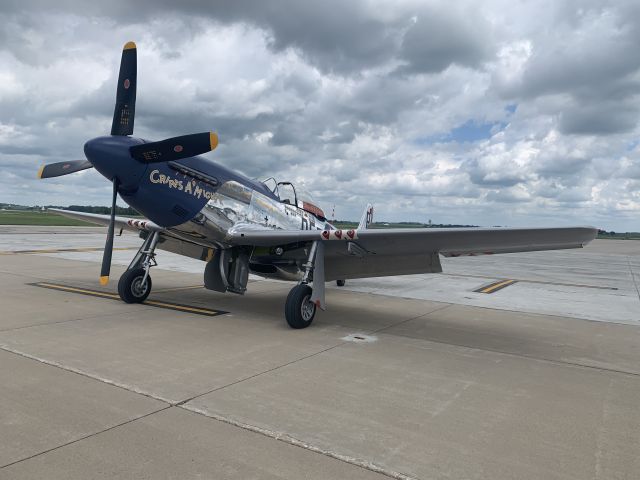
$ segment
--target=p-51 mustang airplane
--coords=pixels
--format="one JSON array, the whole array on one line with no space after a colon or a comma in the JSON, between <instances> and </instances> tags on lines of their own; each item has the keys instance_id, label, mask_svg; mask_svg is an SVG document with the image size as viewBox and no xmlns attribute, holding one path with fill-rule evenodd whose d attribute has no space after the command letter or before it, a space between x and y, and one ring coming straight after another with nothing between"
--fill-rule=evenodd
<instances>
[{"instance_id":1,"label":"p-51 mustang airplane","mask_svg":"<svg viewBox=\"0 0 640 480\"><path fill-rule=\"evenodd\" d=\"M249 274L297 281L286 299L285 318L292 328L305 328L311 324L317 308L325 309L325 281L356 278L442 272L439 256L459 256L573 248L580 248L595 237L597 229L588 227L516 229L367 229L373 210L369 205L357 229L339 230L328 223L322 210L298 192L290 182L257 181L199 156L214 149L218 142L216 134L209 132L176 137L154 142L132 137L134 124L137 76L136 44L129 42L123 48L111 135L90 139L84 146L86 159L44 165L37 174L39 178L55 177L94 167L113 184L111 216L57 210L61 214L109 226L99 281L108 283L115 228L138 231L144 242L118 283L119 296L127 303L144 302L151 290L150 268L156 265L154 250L158 248L206 261L204 283L208 290L244 294ZM128 204L147 218L131 219L114 215L117 194Z\"/></svg>"}]
</instances>

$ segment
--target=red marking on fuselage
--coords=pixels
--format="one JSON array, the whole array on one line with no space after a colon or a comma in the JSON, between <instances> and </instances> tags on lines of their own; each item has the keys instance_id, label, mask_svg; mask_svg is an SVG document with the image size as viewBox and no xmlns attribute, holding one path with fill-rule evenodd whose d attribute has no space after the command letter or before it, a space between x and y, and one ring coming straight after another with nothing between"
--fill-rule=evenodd
<instances>
[{"instance_id":1,"label":"red marking on fuselage","mask_svg":"<svg viewBox=\"0 0 640 480\"><path fill-rule=\"evenodd\" d=\"M183 151L183 147L180 145L176 145L177 146L174 146L173 150L175 151L173 152L179 153Z\"/></svg>"},{"instance_id":2,"label":"red marking on fuselage","mask_svg":"<svg viewBox=\"0 0 640 480\"><path fill-rule=\"evenodd\" d=\"M125 89L129 89L130 85L130 81L129 79L125 79L123 85Z\"/></svg>"}]
</instances>

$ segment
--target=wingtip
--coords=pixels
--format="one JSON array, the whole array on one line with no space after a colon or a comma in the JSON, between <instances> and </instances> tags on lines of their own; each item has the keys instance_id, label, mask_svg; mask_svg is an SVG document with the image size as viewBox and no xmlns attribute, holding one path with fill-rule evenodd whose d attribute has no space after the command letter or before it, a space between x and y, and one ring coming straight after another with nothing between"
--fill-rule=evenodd
<instances>
[{"instance_id":1,"label":"wingtip","mask_svg":"<svg viewBox=\"0 0 640 480\"><path fill-rule=\"evenodd\" d=\"M109 276L101 276L100 279L100 284L103 285L103 286L108 284L109 280Z\"/></svg>"},{"instance_id":2,"label":"wingtip","mask_svg":"<svg viewBox=\"0 0 640 480\"><path fill-rule=\"evenodd\" d=\"M210 144L211 150L214 150L218 145L218 137L216 133L212 132L210 132Z\"/></svg>"},{"instance_id":3,"label":"wingtip","mask_svg":"<svg viewBox=\"0 0 640 480\"><path fill-rule=\"evenodd\" d=\"M40 179L42 178L43 171L45 167L45 165L42 165L39 169L37 173L37 178Z\"/></svg>"},{"instance_id":4,"label":"wingtip","mask_svg":"<svg viewBox=\"0 0 640 480\"><path fill-rule=\"evenodd\" d=\"M131 41L129 41L124 45L123 50L137 49L135 42Z\"/></svg>"}]
</instances>

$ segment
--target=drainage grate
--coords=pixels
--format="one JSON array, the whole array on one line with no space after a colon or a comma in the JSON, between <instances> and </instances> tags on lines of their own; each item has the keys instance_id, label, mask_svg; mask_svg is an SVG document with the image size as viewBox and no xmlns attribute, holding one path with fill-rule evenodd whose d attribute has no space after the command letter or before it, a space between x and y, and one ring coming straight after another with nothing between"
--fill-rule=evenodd
<instances>
[{"instance_id":1,"label":"drainage grate","mask_svg":"<svg viewBox=\"0 0 640 480\"><path fill-rule=\"evenodd\" d=\"M376 341L379 339L373 335L368 335L360 333L354 333L341 338L341 340L350 342L359 343L371 343Z\"/></svg>"}]
</instances>

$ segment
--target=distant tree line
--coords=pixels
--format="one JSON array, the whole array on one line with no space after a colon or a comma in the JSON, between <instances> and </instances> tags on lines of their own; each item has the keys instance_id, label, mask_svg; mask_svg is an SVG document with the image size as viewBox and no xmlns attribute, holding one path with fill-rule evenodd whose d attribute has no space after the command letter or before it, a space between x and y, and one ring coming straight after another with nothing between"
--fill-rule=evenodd
<instances>
[{"instance_id":1,"label":"distant tree line","mask_svg":"<svg viewBox=\"0 0 640 480\"><path fill-rule=\"evenodd\" d=\"M70 205L67 209L75 211L90 213L103 214L110 214L110 207L104 206L92 206L74 205ZM131 207L121 207L116 205L116 215L133 216L140 216L140 213ZM51 207L54 208L62 208L60 207Z\"/></svg>"},{"instance_id":2,"label":"distant tree line","mask_svg":"<svg viewBox=\"0 0 640 480\"><path fill-rule=\"evenodd\" d=\"M50 205L42 206L38 205L34 206L26 206L14 204L0 203L0 208L8 210L40 211L50 208L67 209L81 212L101 214L110 214L110 207L104 206L96 206L74 205L66 206ZM126 216L142 216L136 210L130 207L121 207L116 205L116 214Z\"/></svg>"}]
</instances>

